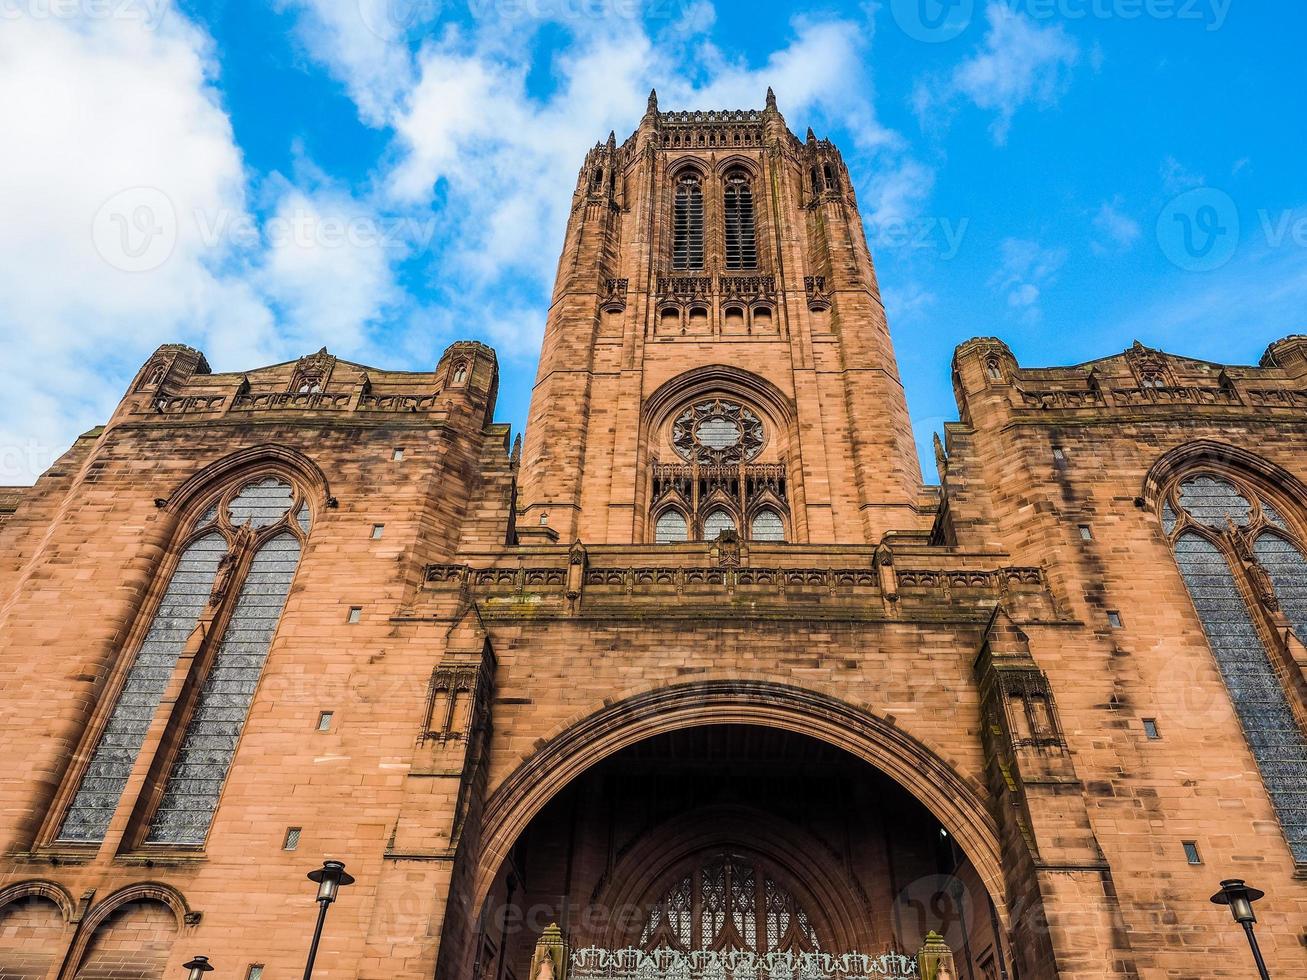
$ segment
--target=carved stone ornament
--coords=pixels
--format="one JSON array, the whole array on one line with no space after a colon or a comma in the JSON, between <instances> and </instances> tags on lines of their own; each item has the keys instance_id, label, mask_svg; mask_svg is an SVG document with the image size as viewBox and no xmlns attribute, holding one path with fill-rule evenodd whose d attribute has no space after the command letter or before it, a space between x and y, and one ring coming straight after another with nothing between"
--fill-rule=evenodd
<instances>
[{"instance_id":1,"label":"carved stone ornament","mask_svg":"<svg viewBox=\"0 0 1307 980\"><path fill-rule=\"evenodd\" d=\"M735 465L752 460L760 453L764 443L764 430L761 422L751 410L736 402L719 399L696 401L678 416L673 426L672 441L675 450L684 460L705 465Z\"/></svg>"}]
</instances>

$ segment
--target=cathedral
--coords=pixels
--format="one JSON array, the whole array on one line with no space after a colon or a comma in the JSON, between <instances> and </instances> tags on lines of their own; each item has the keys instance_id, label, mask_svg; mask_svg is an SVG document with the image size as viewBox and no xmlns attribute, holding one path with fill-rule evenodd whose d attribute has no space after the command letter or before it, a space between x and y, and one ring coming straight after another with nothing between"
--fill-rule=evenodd
<instances>
[{"instance_id":1,"label":"cathedral","mask_svg":"<svg viewBox=\"0 0 1307 980\"><path fill-rule=\"evenodd\" d=\"M1140 346L1075 367L1023 367L999 338L977 337L958 346L951 367L958 414L934 448L939 477L924 481L873 263L846 164L831 141L791 133L770 91L762 110L648 111L624 143L610 135L587 152L573 194L524 437L496 421L497 355L480 342L454 342L428 371L400 371L352 363L322 350L283 364L215 374L198 349L165 344L143 364L109 420L81 436L32 487L0 488L0 977L9 980L300 977L343 980L1170 980L1255 976L1246 930L1212 896L1234 878L1257 890L1255 936L1272 977L1307 977L1307 338L1272 342L1258 366L1218 365Z\"/></svg>"}]
</instances>

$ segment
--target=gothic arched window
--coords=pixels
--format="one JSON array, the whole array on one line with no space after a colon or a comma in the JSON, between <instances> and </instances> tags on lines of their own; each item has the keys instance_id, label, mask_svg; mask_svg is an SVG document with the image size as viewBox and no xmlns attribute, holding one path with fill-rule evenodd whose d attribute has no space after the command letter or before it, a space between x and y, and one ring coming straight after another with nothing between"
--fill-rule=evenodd
<instances>
[{"instance_id":1,"label":"gothic arched window","mask_svg":"<svg viewBox=\"0 0 1307 980\"><path fill-rule=\"evenodd\" d=\"M242 731L310 526L310 513L301 493L280 477L268 476L237 484L224 493L189 527L188 538L134 660L117 692L117 699L56 836L61 841L87 844L102 841L183 651L193 641L193 669L206 669L205 676L193 678L197 692L188 704L178 703L167 723L184 730L145 840L149 843L203 844ZM199 623L221 626L207 636L195 633Z\"/></svg>"},{"instance_id":2,"label":"gothic arched window","mask_svg":"<svg viewBox=\"0 0 1307 980\"><path fill-rule=\"evenodd\" d=\"M704 520L703 525L703 536L706 541L716 541L722 532L737 529L733 516L728 511L719 508L710 512Z\"/></svg>"},{"instance_id":3,"label":"gothic arched window","mask_svg":"<svg viewBox=\"0 0 1307 980\"><path fill-rule=\"evenodd\" d=\"M1275 507L1253 486L1221 476L1205 474L1186 477L1170 491L1162 512L1163 526L1171 540L1177 562L1251 750L1296 862L1307 862L1307 742L1276 663L1284 658L1280 631L1287 626L1301 639L1307 626L1307 559Z\"/></svg>"},{"instance_id":4,"label":"gothic arched window","mask_svg":"<svg viewBox=\"0 0 1307 980\"><path fill-rule=\"evenodd\" d=\"M820 952L820 944L808 913L795 899L791 892L767 870L751 859L737 854L719 853L681 878L650 908L638 945L647 950L665 947L685 952L742 950L762 954L777 952Z\"/></svg>"},{"instance_id":5,"label":"gothic arched window","mask_svg":"<svg viewBox=\"0 0 1307 980\"><path fill-rule=\"evenodd\" d=\"M757 253L753 194L748 176L743 170L733 170L726 177L723 208L724 219L725 267L729 270L751 269L757 266Z\"/></svg>"},{"instance_id":6,"label":"gothic arched window","mask_svg":"<svg viewBox=\"0 0 1307 980\"><path fill-rule=\"evenodd\" d=\"M678 543L688 541L688 526L686 518L680 511L673 509L668 509L657 518L655 540L657 544Z\"/></svg>"},{"instance_id":7,"label":"gothic arched window","mask_svg":"<svg viewBox=\"0 0 1307 980\"><path fill-rule=\"evenodd\" d=\"M754 516L751 527L751 539L756 541L777 542L784 542L785 538L784 524L780 516L774 509L764 508Z\"/></svg>"},{"instance_id":8,"label":"gothic arched window","mask_svg":"<svg viewBox=\"0 0 1307 980\"><path fill-rule=\"evenodd\" d=\"M697 270L704 267L704 209L702 187L699 175L688 171L677 180L674 201L673 230L673 268L677 270Z\"/></svg>"}]
</instances>

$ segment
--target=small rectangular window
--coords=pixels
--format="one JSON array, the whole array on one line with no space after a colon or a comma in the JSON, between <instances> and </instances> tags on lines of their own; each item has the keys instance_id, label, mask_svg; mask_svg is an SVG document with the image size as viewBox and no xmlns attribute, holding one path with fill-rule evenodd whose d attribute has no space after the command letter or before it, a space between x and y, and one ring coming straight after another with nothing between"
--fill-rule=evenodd
<instances>
[{"instance_id":1,"label":"small rectangular window","mask_svg":"<svg viewBox=\"0 0 1307 980\"><path fill-rule=\"evenodd\" d=\"M350 607L347 619L347 623L352 624L358 624L361 619L361 607Z\"/></svg>"},{"instance_id":2,"label":"small rectangular window","mask_svg":"<svg viewBox=\"0 0 1307 980\"><path fill-rule=\"evenodd\" d=\"M371 538L375 540L383 538L384 524L374 524L372 527Z\"/></svg>"},{"instance_id":3,"label":"small rectangular window","mask_svg":"<svg viewBox=\"0 0 1307 980\"><path fill-rule=\"evenodd\" d=\"M1196 842L1190 841L1184 841L1183 846L1187 862L1191 865L1201 865L1203 862Z\"/></svg>"},{"instance_id":4,"label":"small rectangular window","mask_svg":"<svg viewBox=\"0 0 1307 980\"><path fill-rule=\"evenodd\" d=\"M317 725L317 731L322 732L326 732L330 731L334 713L329 711L324 711L320 713Z\"/></svg>"},{"instance_id":5,"label":"small rectangular window","mask_svg":"<svg viewBox=\"0 0 1307 980\"><path fill-rule=\"evenodd\" d=\"M1115 611L1107 611L1107 617L1110 627L1114 629L1119 629L1123 628L1123 621L1119 612Z\"/></svg>"},{"instance_id":6,"label":"small rectangular window","mask_svg":"<svg viewBox=\"0 0 1307 980\"><path fill-rule=\"evenodd\" d=\"M301 832L301 828L297 827L289 827L286 832L283 844L283 850L288 851L292 851L297 849L300 840Z\"/></svg>"},{"instance_id":7,"label":"small rectangular window","mask_svg":"<svg viewBox=\"0 0 1307 980\"><path fill-rule=\"evenodd\" d=\"M1053 457L1056 462L1064 462L1067 458L1064 448L1056 445L1053 449Z\"/></svg>"},{"instance_id":8,"label":"small rectangular window","mask_svg":"<svg viewBox=\"0 0 1307 980\"><path fill-rule=\"evenodd\" d=\"M392 457L393 461L402 461L404 458L405 450L402 448L394 448Z\"/></svg>"},{"instance_id":9,"label":"small rectangular window","mask_svg":"<svg viewBox=\"0 0 1307 980\"><path fill-rule=\"evenodd\" d=\"M1159 730L1156 720L1151 718L1143 718L1142 722L1146 737L1151 740L1160 740L1161 736Z\"/></svg>"},{"instance_id":10,"label":"small rectangular window","mask_svg":"<svg viewBox=\"0 0 1307 980\"><path fill-rule=\"evenodd\" d=\"M1093 534L1091 526L1086 524L1079 525L1079 533L1082 540L1087 541L1093 540Z\"/></svg>"},{"instance_id":11,"label":"small rectangular window","mask_svg":"<svg viewBox=\"0 0 1307 980\"><path fill-rule=\"evenodd\" d=\"M247 976L247 980L262 980L264 969L264 965L260 964L251 964L248 970Z\"/></svg>"}]
</instances>

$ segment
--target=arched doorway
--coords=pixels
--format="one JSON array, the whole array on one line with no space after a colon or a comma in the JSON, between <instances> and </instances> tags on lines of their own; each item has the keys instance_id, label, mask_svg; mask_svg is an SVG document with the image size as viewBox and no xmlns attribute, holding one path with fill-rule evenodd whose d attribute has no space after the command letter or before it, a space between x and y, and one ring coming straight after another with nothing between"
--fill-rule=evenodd
<instances>
[{"instance_id":1,"label":"arched doorway","mask_svg":"<svg viewBox=\"0 0 1307 980\"><path fill-rule=\"evenodd\" d=\"M556 921L573 951L573 977L663 980L647 957L665 953L669 976L678 976L688 956L699 964L761 961L772 954L912 955L932 929L943 933L957 956L958 976L971 980L1003 976L1006 953L998 921L975 866L940 821L897 782L838 747L804 734L756 724L701 724L660 732L622 748L579 774L540 809L513 843L494 877L478 923L475 974L478 980L528 980L538 937Z\"/></svg>"}]
</instances>

